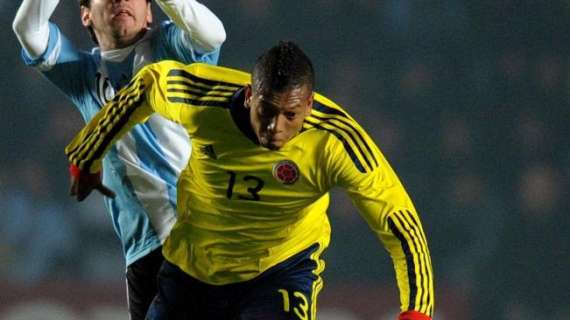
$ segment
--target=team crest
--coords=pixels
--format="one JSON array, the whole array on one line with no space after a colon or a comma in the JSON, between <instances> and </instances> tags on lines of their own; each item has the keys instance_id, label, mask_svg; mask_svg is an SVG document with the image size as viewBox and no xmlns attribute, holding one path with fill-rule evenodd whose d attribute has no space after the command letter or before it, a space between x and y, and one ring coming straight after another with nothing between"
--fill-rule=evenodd
<instances>
[{"instance_id":1,"label":"team crest","mask_svg":"<svg viewBox=\"0 0 570 320\"><path fill-rule=\"evenodd\" d=\"M284 184L293 184L298 180L299 176L299 170L297 165L293 162L289 160L284 160L275 164L273 168L273 176L280 182Z\"/></svg>"}]
</instances>

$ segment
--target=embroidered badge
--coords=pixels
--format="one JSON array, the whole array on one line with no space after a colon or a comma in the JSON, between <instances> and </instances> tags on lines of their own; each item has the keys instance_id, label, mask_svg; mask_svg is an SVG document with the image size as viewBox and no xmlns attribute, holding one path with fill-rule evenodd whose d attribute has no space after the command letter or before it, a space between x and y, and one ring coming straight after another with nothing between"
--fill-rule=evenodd
<instances>
[{"instance_id":1,"label":"embroidered badge","mask_svg":"<svg viewBox=\"0 0 570 320\"><path fill-rule=\"evenodd\" d=\"M274 165L273 170L273 176L279 181L284 184L293 184L298 180L299 176L299 170L297 165L293 162L289 160L283 160Z\"/></svg>"}]
</instances>

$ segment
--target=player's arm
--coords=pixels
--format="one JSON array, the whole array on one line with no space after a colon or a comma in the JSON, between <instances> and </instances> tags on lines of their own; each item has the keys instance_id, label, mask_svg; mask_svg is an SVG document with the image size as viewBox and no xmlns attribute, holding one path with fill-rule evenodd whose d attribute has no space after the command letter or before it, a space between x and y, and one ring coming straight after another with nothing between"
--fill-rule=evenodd
<instances>
[{"instance_id":1,"label":"player's arm","mask_svg":"<svg viewBox=\"0 0 570 320\"><path fill-rule=\"evenodd\" d=\"M22 58L25 63L41 72L54 84L75 102L83 96L85 90L85 83L92 79L87 78L90 73L86 72L89 62L86 55L81 53L67 38L54 23L49 20L59 2L58 0L23 0L13 22L13 29L22 46Z\"/></svg>"},{"instance_id":2,"label":"player's arm","mask_svg":"<svg viewBox=\"0 0 570 320\"><path fill-rule=\"evenodd\" d=\"M342 186L347 192L363 217L371 228L377 235L390 255L394 265L400 295L401 309L400 320L422 320L431 319L434 306L433 276L430 256L426 239L420 219L408 195L396 175L372 140L355 121L336 115L335 125L327 125L330 130L335 133L335 137L330 139L323 160L328 169L328 176L332 184Z\"/></svg>"},{"instance_id":3,"label":"player's arm","mask_svg":"<svg viewBox=\"0 0 570 320\"><path fill-rule=\"evenodd\" d=\"M48 47L49 35L49 20L60 0L23 0L18 10L13 23L13 29L19 41L31 58L36 58L42 55Z\"/></svg>"},{"instance_id":4,"label":"player's arm","mask_svg":"<svg viewBox=\"0 0 570 320\"><path fill-rule=\"evenodd\" d=\"M71 185L71 195L76 197L80 202L89 195L92 190L96 189L108 196L113 196L112 191L102 185L99 173L101 169L101 162L109 148L121 137L129 131L137 124L145 122L153 112L157 112L169 119L175 121L179 121L180 111L176 105L168 106L163 99L165 95L164 87L161 82L162 72L167 73L171 65L177 63L168 61L150 65L140 70L130 83L116 94L113 100L106 104L74 138L70 144L66 147L65 152L70 163Z\"/></svg>"},{"instance_id":5,"label":"player's arm","mask_svg":"<svg viewBox=\"0 0 570 320\"><path fill-rule=\"evenodd\" d=\"M207 53L219 49L226 38L226 33L223 25L220 19L204 5L194 0L156 0L157 3L168 17L173 21L176 26L182 30L182 45L186 44L187 49L194 50L200 53Z\"/></svg>"}]
</instances>

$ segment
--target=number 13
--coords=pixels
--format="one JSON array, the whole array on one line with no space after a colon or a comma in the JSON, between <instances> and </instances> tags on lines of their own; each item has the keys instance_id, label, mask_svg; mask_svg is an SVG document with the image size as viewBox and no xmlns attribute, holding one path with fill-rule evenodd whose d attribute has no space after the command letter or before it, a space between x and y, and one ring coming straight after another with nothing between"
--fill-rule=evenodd
<instances>
[{"instance_id":1,"label":"number 13","mask_svg":"<svg viewBox=\"0 0 570 320\"><path fill-rule=\"evenodd\" d=\"M307 299L304 294L298 291L293 292L293 296L299 300L298 307L296 306L293 307L293 311L297 317L301 320L309 320L309 314L308 316L309 307L309 303ZM290 296L289 292L285 289L278 289L278 292L281 293L283 300L283 310L286 312L291 312L290 300Z\"/></svg>"},{"instance_id":2,"label":"number 13","mask_svg":"<svg viewBox=\"0 0 570 320\"><path fill-rule=\"evenodd\" d=\"M252 181L256 182L256 185L252 187L248 187L247 190L250 195L248 196L238 195L238 198L244 200L249 200L258 201L260 200L259 191L263 188L264 184L263 180L257 177L249 175L245 175L242 180L246 182ZM236 182L236 178L237 174L232 171L226 171L230 176L226 193L227 199L232 199L233 194L234 186Z\"/></svg>"}]
</instances>

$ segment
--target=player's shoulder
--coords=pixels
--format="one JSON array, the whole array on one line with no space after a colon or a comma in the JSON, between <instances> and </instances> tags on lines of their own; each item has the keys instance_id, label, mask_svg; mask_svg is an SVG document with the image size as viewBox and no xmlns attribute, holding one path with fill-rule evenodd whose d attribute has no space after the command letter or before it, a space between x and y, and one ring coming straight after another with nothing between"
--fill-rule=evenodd
<instances>
[{"instance_id":1,"label":"player's shoulder","mask_svg":"<svg viewBox=\"0 0 570 320\"><path fill-rule=\"evenodd\" d=\"M361 127L347 111L335 102L325 96L315 92L311 113L305 120L304 127L317 129L330 135L336 136L340 131L355 130L361 130Z\"/></svg>"},{"instance_id":2,"label":"player's shoulder","mask_svg":"<svg viewBox=\"0 0 570 320\"><path fill-rule=\"evenodd\" d=\"M315 93L313 105L313 110L312 115L316 116L321 115L321 117L328 116L331 118L337 118L346 120L355 121L345 109L335 102L327 97L319 93Z\"/></svg>"},{"instance_id":3,"label":"player's shoulder","mask_svg":"<svg viewBox=\"0 0 570 320\"><path fill-rule=\"evenodd\" d=\"M153 37L159 36L162 35L166 35L170 32L172 32L179 29L176 25L172 20L166 19L168 20L163 20L161 21L156 25L150 28L151 33Z\"/></svg>"},{"instance_id":4,"label":"player's shoulder","mask_svg":"<svg viewBox=\"0 0 570 320\"><path fill-rule=\"evenodd\" d=\"M324 144L324 155L337 159L350 159L355 165L360 172L372 171L378 164L378 151L372 140L365 131L351 115L342 107L326 97L316 93L315 96L311 113L304 121L303 128L308 134L311 134L311 138ZM348 155L344 158L340 155Z\"/></svg>"},{"instance_id":5,"label":"player's shoulder","mask_svg":"<svg viewBox=\"0 0 570 320\"><path fill-rule=\"evenodd\" d=\"M249 73L236 69L220 66L203 63L192 63L188 68L192 70L190 72L196 76L206 80L217 82L224 84L242 86L247 84L251 82L251 76Z\"/></svg>"},{"instance_id":6,"label":"player's shoulder","mask_svg":"<svg viewBox=\"0 0 570 320\"><path fill-rule=\"evenodd\" d=\"M353 120L344 109L328 98L318 93L315 93L311 112L304 120L302 133L304 142L309 144L315 148L323 148L328 149L333 145L338 143L342 144L343 140L342 128L342 124Z\"/></svg>"},{"instance_id":7,"label":"player's shoulder","mask_svg":"<svg viewBox=\"0 0 570 320\"><path fill-rule=\"evenodd\" d=\"M213 85L235 86L237 88L249 83L251 78L249 73L240 70L219 66L212 65L204 63L194 63L188 64L175 60L163 60L146 66L145 69L160 73L161 75L169 77L180 77L203 82L207 82Z\"/></svg>"}]
</instances>

